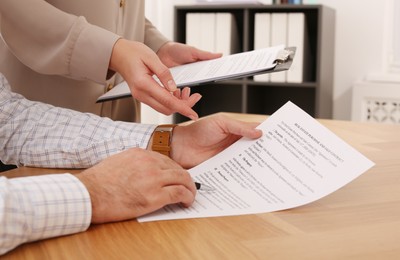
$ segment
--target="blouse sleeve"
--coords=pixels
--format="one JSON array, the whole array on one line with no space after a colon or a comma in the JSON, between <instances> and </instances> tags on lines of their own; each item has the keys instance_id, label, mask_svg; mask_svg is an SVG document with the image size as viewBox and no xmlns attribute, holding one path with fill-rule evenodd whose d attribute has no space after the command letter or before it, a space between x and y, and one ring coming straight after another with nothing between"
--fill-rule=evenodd
<instances>
[{"instance_id":1,"label":"blouse sleeve","mask_svg":"<svg viewBox=\"0 0 400 260\"><path fill-rule=\"evenodd\" d=\"M43 74L60 75L77 79L87 79L102 83L106 80L109 62L114 44L120 38L118 35L94 25L88 23L85 18L73 15L60 10L43 0L26 0L22 1L8 0L0 0L1 26L1 34L6 44L17 58L23 63L35 71Z\"/></svg>"},{"instance_id":2,"label":"blouse sleeve","mask_svg":"<svg viewBox=\"0 0 400 260\"><path fill-rule=\"evenodd\" d=\"M157 52L162 45L169 41L166 37L161 34L158 30L150 21L146 19L145 24L145 39L144 43L150 48L154 51Z\"/></svg>"}]
</instances>

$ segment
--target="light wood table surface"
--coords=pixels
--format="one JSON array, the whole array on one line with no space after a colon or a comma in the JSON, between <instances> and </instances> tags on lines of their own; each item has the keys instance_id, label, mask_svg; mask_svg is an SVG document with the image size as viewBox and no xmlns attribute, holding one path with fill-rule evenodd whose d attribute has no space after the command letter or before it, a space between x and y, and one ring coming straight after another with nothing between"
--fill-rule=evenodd
<instances>
[{"instance_id":1,"label":"light wood table surface","mask_svg":"<svg viewBox=\"0 0 400 260\"><path fill-rule=\"evenodd\" d=\"M2 259L124 259L239 259L243 260L258 259L400 259L400 126L394 126L331 120L319 120L325 126L376 163L374 167L349 184L335 192L315 202L298 208L277 212L252 215L139 223L135 220L99 225L93 225L85 232L73 235L24 244L2 257ZM7 172L7 176L22 176L55 172L65 172L65 170L21 168ZM223 113L247 121L263 121L266 116Z\"/></svg>"}]
</instances>

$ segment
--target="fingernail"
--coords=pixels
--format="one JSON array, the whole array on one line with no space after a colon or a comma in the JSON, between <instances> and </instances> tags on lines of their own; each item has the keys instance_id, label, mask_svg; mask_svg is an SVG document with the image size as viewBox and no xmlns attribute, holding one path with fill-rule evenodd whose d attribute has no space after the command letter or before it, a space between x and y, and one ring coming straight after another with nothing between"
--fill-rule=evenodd
<instances>
[{"instance_id":1,"label":"fingernail","mask_svg":"<svg viewBox=\"0 0 400 260\"><path fill-rule=\"evenodd\" d=\"M198 97L197 97L195 102L197 103L202 97L203 96L199 94Z\"/></svg>"},{"instance_id":2,"label":"fingernail","mask_svg":"<svg viewBox=\"0 0 400 260\"><path fill-rule=\"evenodd\" d=\"M191 115L187 116L192 120L195 121L199 118L198 117L197 115Z\"/></svg>"},{"instance_id":3,"label":"fingernail","mask_svg":"<svg viewBox=\"0 0 400 260\"><path fill-rule=\"evenodd\" d=\"M174 81L173 80L169 80L167 83L168 87L168 90L170 91L174 91L178 88L177 87Z\"/></svg>"}]
</instances>

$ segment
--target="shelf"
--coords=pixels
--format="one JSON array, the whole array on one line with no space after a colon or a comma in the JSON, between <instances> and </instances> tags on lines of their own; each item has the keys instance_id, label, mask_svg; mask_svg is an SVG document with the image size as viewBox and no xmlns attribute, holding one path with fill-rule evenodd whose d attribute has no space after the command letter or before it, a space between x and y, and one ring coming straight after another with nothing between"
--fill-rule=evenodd
<instances>
[{"instance_id":1,"label":"shelf","mask_svg":"<svg viewBox=\"0 0 400 260\"><path fill-rule=\"evenodd\" d=\"M242 79L217 82L207 85L194 87L191 93L198 92L203 96L202 100L193 108L202 116L222 111L227 112L234 112L264 114L271 114L282 105L290 100L302 108L312 116L319 118L332 118L333 74L334 41L335 25L335 10L322 5L234 5L191 5L175 7L175 29L174 33L175 41L185 43L186 39L186 16L190 13L229 13L233 15L236 26L238 39L236 52L250 51L254 49L255 17L257 13L304 13L304 46L303 81L299 83L254 81L252 77ZM180 122L188 119L176 115L175 121Z\"/></svg>"}]
</instances>

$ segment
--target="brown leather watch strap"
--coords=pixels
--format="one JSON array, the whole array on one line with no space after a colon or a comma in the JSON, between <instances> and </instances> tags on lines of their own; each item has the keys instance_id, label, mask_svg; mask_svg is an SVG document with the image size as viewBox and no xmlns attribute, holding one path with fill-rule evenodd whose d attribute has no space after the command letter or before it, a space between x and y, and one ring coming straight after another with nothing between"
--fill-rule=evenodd
<instances>
[{"instance_id":1,"label":"brown leather watch strap","mask_svg":"<svg viewBox=\"0 0 400 260\"><path fill-rule=\"evenodd\" d=\"M151 149L154 151L158 152L167 156L170 157L171 147L171 143L173 132L174 127L175 128L176 124L168 124L164 125L160 125L155 128L153 135L152 145Z\"/></svg>"}]
</instances>

